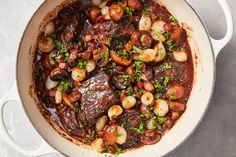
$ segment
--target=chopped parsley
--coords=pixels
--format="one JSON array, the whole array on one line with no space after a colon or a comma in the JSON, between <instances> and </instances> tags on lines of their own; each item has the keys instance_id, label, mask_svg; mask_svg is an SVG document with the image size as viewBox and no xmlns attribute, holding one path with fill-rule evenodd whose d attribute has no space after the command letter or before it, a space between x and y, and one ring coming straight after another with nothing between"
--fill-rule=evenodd
<instances>
[{"instance_id":1,"label":"chopped parsley","mask_svg":"<svg viewBox=\"0 0 236 157\"><path fill-rule=\"evenodd\" d=\"M150 15L152 11L152 7L145 7L142 11L143 14L146 15Z\"/></svg>"},{"instance_id":2,"label":"chopped parsley","mask_svg":"<svg viewBox=\"0 0 236 157\"><path fill-rule=\"evenodd\" d=\"M143 134L144 132L144 124L141 122L137 128L131 128L129 129L133 130L138 134Z\"/></svg>"},{"instance_id":3,"label":"chopped parsley","mask_svg":"<svg viewBox=\"0 0 236 157\"><path fill-rule=\"evenodd\" d=\"M129 75L123 75L123 78L126 80L128 80L132 77Z\"/></svg>"},{"instance_id":4,"label":"chopped parsley","mask_svg":"<svg viewBox=\"0 0 236 157\"><path fill-rule=\"evenodd\" d=\"M68 90L68 89L73 87L71 83L70 82L66 80L62 80L60 83L59 88L61 88L63 90Z\"/></svg>"},{"instance_id":5,"label":"chopped parsley","mask_svg":"<svg viewBox=\"0 0 236 157\"><path fill-rule=\"evenodd\" d=\"M81 111L85 109L84 108L86 104L85 103L81 103L80 105L80 109Z\"/></svg>"},{"instance_id":6,"label":"chopped parsley","mask_svg":"<svg viewBox=\"0 0 236 157\"><path fill-rule=\"evenodd\" d=\"M160 98L160 94L156 93L158 94L155 94L155 98L158 100Z\"/></svg>"},{"instance_id":7,"label":"chopped parsley","mask_svg":"<svg viewBox=\"0 0 236 157\"><path fill-rule=\"evenodd\" d=\"M120 148L117 148L115 154L115 156L119 156L121 154L125 152Z\"/></svg>"},{"instance_id":8,"label":"chopped parsley","mask_svg":"<svg viewBox=\"0 0 236 157\"><path fill-rule=\"evenodd\" d=\"M168 119L169 118L158 116L157 119L160 124L164 124Z\"/></svg>"},{"instance_id":9,"label":"chopped parsley","mask_svg":"<svg viewBox=\"0 0 236 157\"><path fill-rule=\"evenodd\" d=\"M138 92L138 94L140 94L141 95L144 91L144 89L140 89Z\"/></svg>"},{"instance_id":10,"label":"chopped parsley","mask_svg":"<svg viewBox=\"0 0 236 157\"><path fill-rule=\"evenodd\" d=\"M126 94L130 96L135 96L132 86L129 86L125 91Z\"/></svg>"},{"instance_id":11,"label":"chopped parsley","mask_svg":"<svg viewBox=\"0 0 236 157\"><path fill-rule=\"evenodd\" d=\"M175 94L175 91L173 90L168 90L168 94L170 94L170 100L175 100L176 98L174 94Z\"/></svg>"},{"instance_id":12,"label":"chopped parsley","mask_svg":"<svg viewBox=\"0 0 236 157\"><path fill-rule=\"evenodd\" d=\"M143 62L139 60L135 60L134 65L135 79L136 81L140 81L142 77L143 74L142 74L141 70L143 66Z\"/></svg>"},{"instance_id":13,"label":"chopped parsley","mask_svg":"<svg viewBox=\"0 0 236 157\"><path fill-rule=\"evenodd\" d=\"M134 9L132 8L126 7L126 14L132 16L133 15Z\"/></svg>"},{"instance_id":14,"label":"chopped parsley","mask_svg":"<svg viewBox=\"0 0 236 157\"><path fill-rule=\"evenodd\" d=\"M79 127L82 128L83 128L83 124L81 123L79 123Z\"/></svg>"},{"instance_id":15,"label":"chopped parsley","mask_svg":"<svg viewBox=\"0 0 236 157\"><path fill-rule=\"evenodd\" d=\"M164 87L163 86L160 82L156 82L158 83L154 83L154 88L159 92L161 92L162 91Z\"/></svg>"},{"instance_id":16,"label":"chopped parsley","mask_svg":"<svg viewBox=\"0 0 236 157\"><path fill-rule=\"evenodd\" d=\"M58 52L66 53L67 51L67 44L63 39L62 41L58 40L54 40L54 45L58 50Z\"/></svg>"},{"instance_id":17,"label":"chopped parsley","mask_svg":"<svg viewBox=\"0 0 236 157\"><path fill-rule=\"evenodd\" d=\"M171 78L170 76L165 76L163 82L164 85L166 86L169 82Z\"/></svg>"},{"instance_id":18,"label":"chopped parsley","mask_svg":"<svg viewBox=\"0 0 236 157\"><path fill-rule=\"evenodd\" d=\"M79 60L78 58L77 65L78 67L82 69L85 69L86 67L86 61L84 61L81 57Z\"/></svg>"},{"instance_id":19,"label":"chopped parsley","mask_svg":"<svg viewBox=\"0 0 236 157\"><path fill-rule=\"evenodd\" d=\"M165 63L162 65L162 69L165 70L171 69L172 67L171 63Z\"/></svg>"},{"instance_id":20,"label":"chopped parsley","mask_svg":"<svg viewBox=\"0 0 236 157\"><path fill-rule=\"evenodd\" d=\"M170 21L175 23L178 24L178 20L173 16L169 16L169 19Z\"/></svg>"},{"instance_id":21,"label":"chopped parsley","mask_svg":"<svg viewBox=\"0 0 236 157\"><path fill-rule=\"evenodd\" d=\"M167 32L163 32L165 33L163 34L166 39L165 44L167 48L169 51L173 51L176 45L175 41L171 40L170 37L170 33L166 31Z\"/></svg>"}]
</instances>

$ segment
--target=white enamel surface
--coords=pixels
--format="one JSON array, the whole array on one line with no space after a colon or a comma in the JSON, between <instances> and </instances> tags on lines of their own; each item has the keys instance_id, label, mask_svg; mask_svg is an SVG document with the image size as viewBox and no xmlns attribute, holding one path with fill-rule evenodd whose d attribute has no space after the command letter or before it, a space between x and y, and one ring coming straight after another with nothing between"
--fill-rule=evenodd
<instances>
[{"instance_id":1,"label":"white enamel surface","mask_svg":"<svg viewBox=\"0 0 236 157\"><path fill-rule=\"evenodd\" d=\"M191 8L187 5L185 1L179 0L162 0L164 5L165 3L173 15L177 17L182 22L188 23L188 25L194 30L191 34L192 38L198 49L199 50L192 53L196 53L199 59L196 69L196 76L194 86L186 111L175 126L166 134L158 144L141 148L121 155L127 157L139 157L147 155L150 157L162 156L172 150L182 142L193 130L198 124L206 110L213 89L214 81L214 60L210 43L204 28L196 15ZM35 45L38 30L38 26L44 16L63 0L57 0L51 1L47 0L34 16L33 20L30 23L26 31L20 47L17 66L17 75L19 91L26 111L34 126L47 141L47 142L60 151L69 156L76 156L76 157L85 155L88 157L99 156L96 152L89 150L83 148L73 144L62 137L54 130L42 116L34 102L33 98L30 97L28 92L32 81L32 53L30 53L31 45ZM6 141L17 149L20 152L24 152L11 141L7 134L2 133L5 137ZM40 149L44 150L44 153L52 151L45 143ZM0 101L2 104L11 97L6 97ZM224 37L224 45L228 40L229 34L228 32L225 39ZM224 0L218 0L222 2ZM4 131L4 128L0 129Z\"/></svg>"}]
</instances>

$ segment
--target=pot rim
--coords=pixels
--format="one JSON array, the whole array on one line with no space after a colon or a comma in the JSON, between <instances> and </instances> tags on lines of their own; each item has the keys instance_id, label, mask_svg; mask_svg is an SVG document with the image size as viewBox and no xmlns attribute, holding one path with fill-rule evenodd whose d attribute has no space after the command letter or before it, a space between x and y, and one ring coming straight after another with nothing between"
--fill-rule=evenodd
<instances>
[{"instance_id":1,"label":"pot rim","mask_svg":"<svg viewBox=\"0 0 236 157\"><path fill-rule=\"evenodd\" d=\"M203 20L200 15L188 1L189 0L184 0L187 5L191 8L199 20L203 27L206 34L211 48L211 52L213 61L213 80L212 84L211 91L206 108L198 122L192 130L179 144L174 147L168 152L164 155L166 155L174 151L175 150L187 140L196 130L199 126L200 124L203 120L208 110L212 99L215 86L216 78L216 62L215 55L212 42L211 39L210 34ZM25 107L25 106L22 102L23 99L19 89L18 70L17 66L18 68L19 55L20 49L26 32L35 15L44 5L47 1L48 0L44 0L40 5L34 12L30 19L25 27L24 31L21 37L20 42L18 46L16 60L15 68L15 72L16 76L15 75L17 90L17 92L19 96L20 102L23 107L24 112L27 117L34 128L34 129L43 140L46 141L47 144L60 153L66 156L69 156L65 154L65 153L58 149L49 142L41 133L38 128L36 128L33 122L29 116L28 112Z\"/></svg>"}]
</instances>

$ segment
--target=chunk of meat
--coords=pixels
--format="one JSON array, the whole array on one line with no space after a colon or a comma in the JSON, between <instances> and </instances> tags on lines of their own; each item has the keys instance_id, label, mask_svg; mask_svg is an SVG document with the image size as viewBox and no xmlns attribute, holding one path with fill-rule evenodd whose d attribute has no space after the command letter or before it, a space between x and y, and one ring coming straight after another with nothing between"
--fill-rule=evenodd
<instances>
[{"instance_id":1,"label":"chunk of meat","mask_svg":"<svg viewBox=\"0 0 236 157\"><path fill-rule=\"evenodd\" d=\"M179 46L180 46L187 41L187 34L185 29L181 28L178 28L174 30L170 37L171 40L175 41L175 43Z\"/></svg>"},{"instance_id":2,"label":"chunk of meat","mask_svg":"<svg viewBox=\"0 0 236 157\"><path fill-rule=\"evenodd\" d=\"M117 119L117 123L120 125L123 125L124 128L127 132L127 138L126 143L125 143L121 145L120 144L120 148L125 149L130 148L137 147L141 146L142 142L141 141L140 134L136 133L133 129L130 128L138 128L141 121L140 112L134 109L135 110L127 110Z\"/></svg>"},{"instance_id":3,"label":"chunk of meat","mask_svg":"<svg viewBox=\"0 0 236 157\"><path fill-rule=\"evenodd\" d=\"M95 123L97 119L107 112L109 108L117 102L117 97L116 99L115 95L109 85L109 79L107 75L103 72L101 72L90 79L89 79L83 83L79 90L82 95L81 99L81 103L84 107L83 108L78 114L78 118L86 125L91 125Z\"/></svg>"},{"instance_id":4,"label":"chunk of meat","mask_svg":"<svg viewBox=\"0 0 236 157\"><path fill-rule=\"evenodd\" d=\"M66 131L70 133L70 134L82 139L86 134L85 130L83 128L83 124L82 126L81 122L77 121L76 114L76 113L65 105L61 105L57 107L57 117L53 116L56 122L60 124L57 124L66 130Z\"/></svg>"}]
</instances>

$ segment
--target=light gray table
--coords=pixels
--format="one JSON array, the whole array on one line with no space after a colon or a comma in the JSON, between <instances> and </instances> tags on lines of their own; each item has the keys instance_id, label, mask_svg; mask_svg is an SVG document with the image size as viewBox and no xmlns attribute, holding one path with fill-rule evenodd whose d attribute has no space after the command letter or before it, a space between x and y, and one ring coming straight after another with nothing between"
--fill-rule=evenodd
<instances>
[{"instance_id":1,"label":"light gray table","mask_svg":"<svg viewBox=\"0 0 236 157\"><path fill-rule=\"evenodd\" d=\"M180 146L175 150L167 155L166 157L236 157L236 33L230 43L223 49L217 59L217 71L216 86L213 98L206 116L200 125L190 137ZM11 85L13 81L15 68L14 65L17 48L19 41L27 22L35 10L44 0L0 0L0 81L0 98L4 94ZM6 110L7 114L5 115L9 131L18 142L26 148L33 149L38 147L40 142L39 137L35 132L30 124L21 112L22 110L19 104L15 103L12 103L7 106ZM215 0L189 0L200 14L203 18L212 36L216 38L219 38L223 36L225 31L225 21L223 13ZM13 150L3 142L0 137L0 156L3 157L23 157ZM236 22L236 0L227 0L231 7ZM48 157L60 157L58 153L53 155L48 155Z\"/></svg>"}]
</instances>

